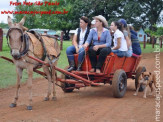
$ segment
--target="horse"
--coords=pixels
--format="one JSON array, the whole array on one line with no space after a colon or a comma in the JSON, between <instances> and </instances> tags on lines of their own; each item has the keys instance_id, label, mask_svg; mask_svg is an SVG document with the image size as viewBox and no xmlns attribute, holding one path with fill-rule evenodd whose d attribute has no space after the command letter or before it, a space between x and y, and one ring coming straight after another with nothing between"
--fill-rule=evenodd
<instances>
[{"instance_id":1,"label":"horse","mask_svg":"<svg viewBox=\"0 0 163 122\"><path fill-rule=\"evenodd\" d=\"M11 108L16 107L19 96L20 82L22 78L22 75L23 69L26 69L28 74L27 85L29 93L28 103L27 108L27 110L32 110L32 83L33 71L37 66L42 67L45 74L46 74L48 81L48 89L46 97L43 99L46 101L48 101L52 91L53 97L52 95L52 100L56 101L56 93L55 86L57 75L56 76L56 71L53 67L57 65L57 61L59 60L55 60L54 62L50 61L53 59L59 58L51 55L45 54L45 50L42 51L42 56L39 58L44 57L44 61L50 64L51 64L51 68L45 65L42 65L40 66L40 63L28 57L31 56L37 58L39 57L34 54L34 46L32 42L32 39L28 37L27 32L27 28L23 26L25 22L26 17L23 17L19 23L13 23L13 22L10 16L8 16L8 20L7 18L9 29L7 35L7 41L10 48L10 52L14 63L16 67L17 80L16 87L16 91L15 96L13 101L10 105ZM57 49L53 49L59 52L60 54L60 50L59 45L56 39L54 39L55 45L53 46ZM46 47L42 47L43 50ZM52 90L51 88L52 86Z\"/></svg>"}]
</instances>

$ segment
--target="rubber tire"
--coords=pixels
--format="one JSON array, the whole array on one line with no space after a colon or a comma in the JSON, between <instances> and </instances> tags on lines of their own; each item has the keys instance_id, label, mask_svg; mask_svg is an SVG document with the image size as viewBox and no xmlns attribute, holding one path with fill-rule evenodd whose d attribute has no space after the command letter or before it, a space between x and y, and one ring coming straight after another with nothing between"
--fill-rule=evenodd
<instances>
[{"instance_id":1,"label":"rubber tire","mask_svg":"<svg viewBox=\"0 0 163 122\"><path fill-rule=\"evenodd\" d=\"M65 88L71 87L75 87L75 84L73 84L65 83L61 82L61 86L63 91L66 93L74 92L72 91L75 89L67 89ZM63 74L61 74L61 78L63 79L67 79L65 75ZM67 70L69 66L67 66L63 69L66 70Z\"/></svg>"},{"instance_id":2,"label":"rubber tire","mask_svg":"<svg viewBox=\"0 0 163 122\"><path fill-rule=\"evenodd\" d=\"M135 83L135 87L137 90L138 81L139 77L141 74L141 73L146 71L146 68L143 66L142 66L138 67L138 69L136 70ZM143 86L142 84L139 89L140 92L143 92L145 88L144 84Z\"/></svg>"},{"instance_id":3,"label":"rubber tire","mask_svg":"<svg viewBox=\"0 0 163 122\"><path fill-rule=\"evenodd\" d=\"M124 70L120 69L119 69L115 71L112 82L113 94L113 96L117 98L121 98L125 95L127 87L127 76ZM123 78L124 82L124 83L123 86L124 84L122 91L120 89L120 81L121 83L120 79Z\"/></svg>"}]
</instances>

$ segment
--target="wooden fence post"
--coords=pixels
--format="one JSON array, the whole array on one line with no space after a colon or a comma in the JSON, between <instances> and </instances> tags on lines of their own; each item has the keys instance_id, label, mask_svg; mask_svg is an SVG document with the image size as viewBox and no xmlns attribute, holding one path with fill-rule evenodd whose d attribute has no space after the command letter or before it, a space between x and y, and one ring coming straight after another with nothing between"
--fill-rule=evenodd
<instances>
[{"instance_id":1,"label":"wooden fence post","mask_svg":"<svg viewBox=\"0 0 163 122\"><path fill-rule=\"evenodd\" d=\"M144 48L146 48L146 36L144 34Z\"/></svg>"},{"instance_id":2,"label":"wooden fence post","mask_svg":"<svg viewBox=\"0 0 163 122\"><path fill-rule=\"evenodd\" d=\"M2 51L3 41L3 31L1 27L0 29L0 51Z\"/></svg>"},{"instance_id":3,"label":"wooden fence post","mask_svg":"<svg viewBox=\"0 0 163 122\"><path fill-rule=\"evenodd\" d=\"M64 34L63 30L61 33L60 42L60 50L63 50L63 32Z\"/></svg>"},{"instance_id":4,"label":"wooden fence post","mask_svg":"<svg viewBox=\"0 0 163 122\"><path fill-rule=\"evenodd\" d=\"M159 38L160 44L160 48L162 48L162 44L163 36Z\"/></svg>"}]
</instances>

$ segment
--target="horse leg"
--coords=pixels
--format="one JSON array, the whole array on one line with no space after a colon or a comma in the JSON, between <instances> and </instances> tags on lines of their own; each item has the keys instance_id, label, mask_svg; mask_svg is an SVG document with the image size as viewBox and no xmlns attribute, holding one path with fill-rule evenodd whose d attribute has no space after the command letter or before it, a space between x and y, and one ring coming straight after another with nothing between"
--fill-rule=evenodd
<instances>
[{"instance_id":1,"label":"horse leg","mask_svg":"<svg viewBox=\"0 0 163 122\"><path fill-rule=\"evenodd\" d=\"M15 97L13 101L14 102L10 104L10 106L11 108L16 107L19 94L20 85L20 81L22 77L22 73L23 69L16 67L17 77L16 91Z\"/></svg>"},{"instance_id":2,"label":"horse leg","mask_svg":"<svg viewBox=\"0 0 163 122\"><path fill-rule=\"evenodd\" d=\"M33 71L33 66L31 65L29 65L27 69L28 76L27 87L28 85L29 95L29 103L27 107L27 110L32 110L32 85Z\"/></svg>"},{"instance_id":3,"label":"horse leg","mask_svg":"<svg viewBox=\"0 0 163 122\"><path fill-rule=\"evenodd\" d=\"M48 82L48 90L47 95L44 99L44 101L48 101L49 99L50 94L51 96L51 88L52 80L49 69L47 68L49 67L43 66L43 69L47 76Z\"/></svg>"},{"instance_id":4,"label":"horse leg","mask_svg":"<svg viewBox=\"0 0 163 122\"><path fill-rule=\"evenodd\" d=\"M56 93L56 89L55 85L57 76L56 71L55 69L52 69L52 75L53 87L53 95L52 100L55 100L53 101L57 100Z\"/></svg>"}]
</instances>

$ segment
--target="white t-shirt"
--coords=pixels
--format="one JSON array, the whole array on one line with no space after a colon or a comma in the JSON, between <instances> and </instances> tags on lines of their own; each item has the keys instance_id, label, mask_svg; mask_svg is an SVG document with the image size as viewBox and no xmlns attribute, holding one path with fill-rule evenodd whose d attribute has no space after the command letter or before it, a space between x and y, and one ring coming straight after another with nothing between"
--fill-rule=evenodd
<instances>
[{"instance_id":1,"label":"white t-shirt","mask_svg":"<svg viewBox=\"0 0 163 122\"><path fill-rule=\"evenodd\" d=\"M113 38L114 43L114 47L118 46L117 45L117 39L120 38L121 38L121 45L119 49L117 50L123 51L127 51L128 50L127 47L127 43L124 37L124 34L118 29L117 29L114 34L114 40Z\"/></svg>"},{"instance_id":2,"label":"white t-shirt","mask_svg":"<svg viewBox=\"0 0 163 122\"><path fill-rule=\"evenodd\" d=\"M79 42L79 46L83 45L84 39L87 29L87 27L84 32L83 32L82 28L79 29L81 29L80 33ZM77 28L75 32L75 35L77 35L78 31L79 28Z\"/></svg>"}]
</instances>

